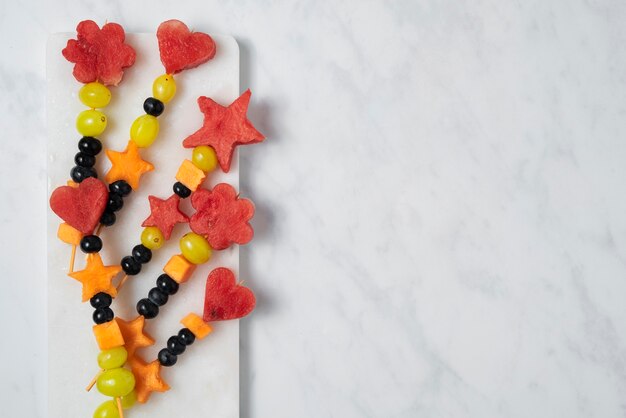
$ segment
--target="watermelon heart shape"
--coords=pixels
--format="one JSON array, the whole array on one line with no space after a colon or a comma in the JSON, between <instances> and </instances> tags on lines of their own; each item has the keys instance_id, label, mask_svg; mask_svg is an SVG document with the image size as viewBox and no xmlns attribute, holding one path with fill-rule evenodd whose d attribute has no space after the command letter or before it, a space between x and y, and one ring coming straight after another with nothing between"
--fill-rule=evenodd
<instances>
[{"instance_id":1,"label":"watermelon heart shape","mask_svg":"<svg viewBox=\"0 0 626 418\"><path fill-rule=\"evenodd\" d=\"M157 33L161 61L164 65L165 69L168 74L175 74L184 70L196 67L214 57L216 52L216 45L212 38L207 34L200 32L191 32L187 26L182 22L178 20L169 20L160 24Z\"/></svg>"},{"instance_id":2,"label":"watermelon heart shape","mask_svg":"<svg viewBox=\"0 0 626 418\"><path fill-rule=\"evenodd\" d=\"M205 296L203 319L206 322L226 320L241 318L247 315L254 309L256 302L255 296L251 290L243 286L236 283L235 276L228 268L217 268L211 272L207 278Z\"/></svg>"},{"instance_id":3,"label":"watermelon heart shape","mask_svg":"<svg viewBox=\"0 0 626 418\"><path fill-rule=\"evenodd\" d=\"M95 178L90 177L81 182L78 187L62 186L55 189L50 198L50 206L54 213L56 214L68 224L84 234L91 234L99 223L99 221L106 207L108 200L108 190L106 185L101 181Z\"/></svg>"}]
</instances>

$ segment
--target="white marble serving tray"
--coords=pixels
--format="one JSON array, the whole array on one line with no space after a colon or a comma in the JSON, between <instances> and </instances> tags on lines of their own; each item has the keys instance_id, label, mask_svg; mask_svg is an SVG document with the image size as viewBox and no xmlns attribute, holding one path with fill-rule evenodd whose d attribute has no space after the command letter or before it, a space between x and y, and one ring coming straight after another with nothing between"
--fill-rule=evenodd
<instances>
[{"instance_id":1,"label":"white marble serving tray","mask_svg":"<svg viewBox=\"0 0 626 418\"><path fill-rule=\"evenodd\" d=\"M176 171L182 160L191 156L190 150L182 148L181 141L201 125L202 117L195 100L200 95L210 96L222 104L231 103L239 94L239 49L235 40L228 36L213 36L218 46L215 59L198 68L184 72L176 77L178 89L177 95L160 118L161 132L151 148L142 151L142 156L155 165L155 170L143 176L140 189L127 197L115 225L102 231L104 249L102 253L105 264L115 264L139 242L141 223L149 214L148 194L164 198L171 195ZM99 351L92 333L92 309L89 303L81 303L81 284L66 275L68 268L71 247L55 238L59 220L49 209L48 214L48 341L49 374L48 413L49 418L70 417L91 417L95 408L106 399L95 388L88 394L84 388L98 369L96 358ZM213 334L189 347L173 368L163 368L162 376L171 387L170 392L153 394L148 403L129 410L126 415L133 418L186 417L237 417L239 413L239 322L215 323ZM47 48L48 186L49 192L68 181L79 136L74 127L76 115L85 108L76 96L81 86L71 75L72 67L60 54L72 32L50 35ZM152 81L164 71L159 59L157 42L155 34L130 34L126 39L137 51L136 64L126 72L119 87L111 88L113 99L105 110L110 124L101 137L104 147L120 151L129 139L128 130L134 118L142 114L142 101L151 94ZM219 265L238 271L239 250L235 247L230 250L215 252L211 262L197 269L195 274L162 309L158 317L148 322L147 329L156 341L154 346L140 352L146 360L153 360L168 338L182 328L178 321L189 312L202 313L205 280L209 271ZM127 319L136 316L135 305L137 300L146 296L169 257L178 252L178 239L189 229L180 223L174 230L171 240L153 255L153 259L140 274L129 280L112 306L116 315ZM238 188L238 163L236 158L229 174L212 174L204 185L211 186L219 182L228 182ZM97 167L101 179L110 165L103 151L98 157ZM75 269L83 269L84 259L79 249ZM190 215L189 202L184 202L184 209Z\"/></svg>"}]
</instances>

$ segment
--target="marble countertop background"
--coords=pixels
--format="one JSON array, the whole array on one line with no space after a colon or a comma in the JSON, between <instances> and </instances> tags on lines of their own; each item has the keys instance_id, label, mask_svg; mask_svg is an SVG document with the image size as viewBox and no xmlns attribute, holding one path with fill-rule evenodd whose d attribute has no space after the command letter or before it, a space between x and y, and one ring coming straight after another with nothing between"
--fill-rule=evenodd
<instances>
[{"instance_id":1,"label":"marble countertop background","mask_svg":"<svg viewBox=\"0 0 626 418\"><path fill-rule=\"evenodd\" d=\"M152 32L163 19L179 18L202 31L233 34L241 45L242 83L254 91L250 117L269 138L264 145L242 151L242 193L257 202L256 241L242 249L242 275L258 294L258 311L241 324L241 417L626 417L626 19L626 3L618 0L444 1L147 1L0 1L0 168L0 222L3 247L0 299L0 409L6 417L45 417L45 308L45 41L49 33L72 30L80 19L119 21L130 32Z\"/></svg>"}]
</instances>

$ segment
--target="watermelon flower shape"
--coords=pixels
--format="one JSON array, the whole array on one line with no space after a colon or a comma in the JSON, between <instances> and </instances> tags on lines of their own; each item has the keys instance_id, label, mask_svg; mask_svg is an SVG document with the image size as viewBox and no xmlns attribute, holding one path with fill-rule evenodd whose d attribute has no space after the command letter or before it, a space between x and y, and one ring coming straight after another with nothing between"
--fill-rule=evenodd
<instances>
[{"instance_id":1,"label":"watermelon flower shape","mask_svg":"<svg viewBox=\"0 0 626 418\"><path fill-rule=\"evenodd\" d=\"M222 183L215 186L212 190L200 189L193 193L191 200L192 206L196 209L196 213L191 217L189 224L191 229L196 233L205 236L212 247L217 250L228 248L232 243L247 244L253 238L253 230L249 223L254 214L254 204L248 199L239 199L234 188L228 184Z\"/></svg>"},{"instance_id":2,"label":"watermelon flower shape","mask_svg":"<svg viewBox=\"0 0 626 418\"><path fill-rule=\"evenodd\" d=\"M118 85L122 79L124 70L134 64L136 56L135 50L129 45L124 43L125 39L124 29L117 23L107 23L101 29L94 21L86 20L79 23L77 27L77 39L70 39L61 54L70 62L74 64L73 75L79 82L86 83L98 81L106 85Z\"/></svg>"}]
</instances>

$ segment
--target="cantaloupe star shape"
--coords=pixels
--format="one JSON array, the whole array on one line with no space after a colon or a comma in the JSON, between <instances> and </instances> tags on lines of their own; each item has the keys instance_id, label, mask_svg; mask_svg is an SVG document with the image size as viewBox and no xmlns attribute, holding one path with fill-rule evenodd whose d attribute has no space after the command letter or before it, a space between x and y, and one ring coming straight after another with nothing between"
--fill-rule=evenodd
<instances>
[{"instance_id":1,"label":"cantaloupe star shape","mask_svg":"<svg viewBox=\"0 0 626 418\"><path fill-rule=\"evenodd\" d=\"M161 365L158 360L147 363L137 356L135 356L130 361L131 368L136 380L135 389L137 400L142 403L146 403L152 392L164 392L170 389L169 385L160 376Z\"/></svg>"},{"instance_id":2,"label":"cantaloupe star shape","mask_svg":"<svg viewBox=\"0 0 626 418\"><path fill-rule=\"evenodd\" d=\"M144 331L145 318L141 315L140 315L131 321L126 321L118 317L116 319L117 322L125 342L125 347L129 358L133 357L137 349L150 346L154 344L154 340L146 333Z\"/></svg>"},{"instance_id":3,"label":"cantaloupe star shape","mask_svg":"<svg viewBox=\"0 0 626 418\"><path fill-rule=\"evenodd\" d=\"M84 302L90 299L99 292L106 292L114 298L117 294L116 288L112 284L112 280L121 270L120 265L110 266L104 266L101 258L98 253L92 253L87 256L87 262L85 270L70 273L69 276L81 282L83 286L82 293L82 301Z\"/></svg>"},{"instance_id":4,"label":"cantaloupe star shape","mask_svg":"<svg viewBox=\"0 0 626 418\"><path fill-rule=\"evenodd\" d=\"M106 181L110 184L119 180L125 180L135 191L139 186L139 180L143 174L153 170L154 166L150 163L141 159L137 145L131 140L124 151L120 152L110 150L106 150L106 154L112 164L112 166L105 176Z\"/></svg>"}]
</instances>

